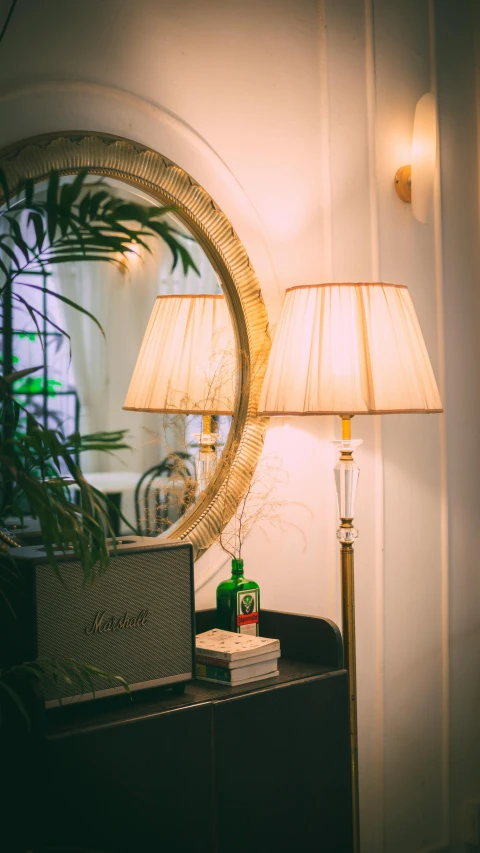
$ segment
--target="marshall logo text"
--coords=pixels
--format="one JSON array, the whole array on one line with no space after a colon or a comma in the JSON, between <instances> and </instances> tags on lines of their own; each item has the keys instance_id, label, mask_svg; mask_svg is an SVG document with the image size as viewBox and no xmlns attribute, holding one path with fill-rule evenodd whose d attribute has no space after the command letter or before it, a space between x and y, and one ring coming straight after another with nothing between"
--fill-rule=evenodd
<instances>
[{"instance_id":1,"label":"marshall logo text","mask_svg":"<svg viewBox=\"0 0 480 853\"><path fill-rule=\"evenodd\" d=\"M145 626L147 623L148 613L148 609L144 609L136 616L130 616L127 611L123 616L115 618L112 614L111 618L105 619L105 610L101 611L97 611L90 626L84 629L86 635L92 635L111 632L124 629Z\"/></svg>"}]
</instances>

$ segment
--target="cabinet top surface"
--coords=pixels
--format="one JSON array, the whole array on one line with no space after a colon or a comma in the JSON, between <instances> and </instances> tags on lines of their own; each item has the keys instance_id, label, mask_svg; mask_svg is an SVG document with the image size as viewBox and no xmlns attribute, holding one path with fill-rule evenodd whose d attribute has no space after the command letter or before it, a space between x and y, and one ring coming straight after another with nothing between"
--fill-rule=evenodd
<instances>
[{"instance_id":1,"label":"cabinet top surface","mask_svg":"<svg viewBox=\"0 0 480 853\"><path fill-rule=\"evenodd\" d=\"M308 679L325 679L335 677L346 677L346 670L333 670L328 666L312 663L280 659L278 676L237 686L231 686L196 680L187 683L184 694L176 696L169 688L158 688L140 691L129 696L125 694L76 704L49 710L46 714L46 737L61 737L102 728L125 724L147 718L190 709L196 706L239 699L255 693L274 690L290 686Z\"/></svg>"},{"instance_id":2,"label":"cabinet top surface","mask_svg":"<svg viewBox=\"0 0 480 853\"><path fill-rule=\"evenodd\" d=\"M45 717L45 733L47 737L62 737L102 728L115 726L210 704L240 699L256 693L275 690L297 684L307 679L326 679L338 676L346 677L346 671L342 669L342 646L340 634L336 625L328 620L273 611L261 610L262 635L280 640L281 656L278 663L279 676L235 686L196 680L187 683L184 694L179 695L167 688L158 688L138 691L129 695L122 693L114 697L102 698L49 710ZM215 610L197 611L196 618L197 634L215 626Z\"/></svg>"}]
</instances>

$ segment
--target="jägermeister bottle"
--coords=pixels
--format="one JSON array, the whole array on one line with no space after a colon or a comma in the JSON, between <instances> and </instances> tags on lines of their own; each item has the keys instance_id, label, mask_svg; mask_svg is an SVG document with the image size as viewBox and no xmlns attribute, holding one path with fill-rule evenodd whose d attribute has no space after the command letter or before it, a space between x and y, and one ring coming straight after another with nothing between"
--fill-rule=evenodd
<instances>
[{"instance_id":1,"label":"j\u00e4germeister bottle","mask_svg":"<svg viewBox=\"0 0 480 853\"><path fill-rule=\"evenodd\" d=\"M259 634L260 589L257 583L244 577L243 559L232 559L232 577L218 585L216 594L217 604L217 627L224 630L256 636Z\"/></svg>"}]
</instances>

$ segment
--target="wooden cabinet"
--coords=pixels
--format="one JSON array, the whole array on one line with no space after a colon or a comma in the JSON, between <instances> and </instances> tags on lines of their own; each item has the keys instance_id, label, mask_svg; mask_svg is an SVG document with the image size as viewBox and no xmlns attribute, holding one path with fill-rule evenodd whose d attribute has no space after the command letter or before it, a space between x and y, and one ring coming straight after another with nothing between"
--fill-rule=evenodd
<instances>
[{"instance_id":1,"label":"wooden cabinet","mask_svg":"<svg viewBox=\"0 0 480 853\"><path fill-rule=\"evenodd\" d=\"M280 637L282 652L279 677L232 688L199 681L190 682L182 696L166 692L136 696L133 702L105 700L48 713L48 727L40 743L42 776L37 823L42 842L52 847L61 845L111 853L176 853L277 853L317 851L324 853L350 853L351 831L347 674L341 667L341 643L336 626L324 620L265 612L261 614L262 635ZM197 632L211 626L214 612L205 611L197 616Z\"/></svg>"}]
</instances>

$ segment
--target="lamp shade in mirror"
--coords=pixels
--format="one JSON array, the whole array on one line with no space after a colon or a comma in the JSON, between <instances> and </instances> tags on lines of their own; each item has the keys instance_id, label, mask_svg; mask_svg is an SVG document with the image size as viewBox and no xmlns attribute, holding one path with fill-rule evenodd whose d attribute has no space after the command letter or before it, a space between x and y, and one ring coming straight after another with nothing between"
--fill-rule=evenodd
<instances>
[{"instance_id":1,"label":"lamp shade in mirror","mask_svg":"<svg viewBox=\"0 0 480 853\"><path fill-rule=\"evenodd\" d=\"M144 337L124 406L126 410L178 413L232 415L234 410L236 371L236 357L233 330L225 298L221 295L166 295L157 297Z\"/></svg>"},{"instance_id":2,"label":"lamp shade in mirror","mask_svg":"<svg viewBox=\"0 0 480 853\"><path fill-rule=\"evenodd\" d=\"M275 336L259 403L258 414L271 415L359 414L409 412L441 412L442 408L436 381L413 304L406 286L380 283L298 285L287 290L280 320Z\"/></svg>"}]
</instances>

